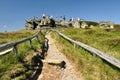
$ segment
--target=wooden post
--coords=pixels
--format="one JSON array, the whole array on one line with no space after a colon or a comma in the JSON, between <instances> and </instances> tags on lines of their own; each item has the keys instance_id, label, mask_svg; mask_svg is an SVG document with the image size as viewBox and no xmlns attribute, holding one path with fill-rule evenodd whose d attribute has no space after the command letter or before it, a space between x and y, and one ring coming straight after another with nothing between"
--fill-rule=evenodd
<instances>
[{"instance_id":1,"label":"wooden post","mask_svg":"<svg viewBox=\"0 0 120 80\"><path fill-rule=\"evenodd\" d=\"M49 41L46 37L45 39L45 47L48 48L48 41Z\"/></svg>"},{"instance_id":2,"label":"wooden post","mask_svg":"<svg viewBox=\"0 0 120 80\"><path fill-rule=\"evenodd\" d=\"M30 40L30 44L32 47L32 40L30 38L29 42Z\"/></svg>"},{"instance_id":3,"label":"wooden post","mask_svg":"<svg viewBox=\"0 0 120 80\"><path fill-rule=\"evenodd\" d=\"M61 36L57 33L59 35L57 37L59 41Z\"/></svg>"},{"instance_id":4,"label":"wooden post","mask_svg":"<svg viewBox=\"0 0 120 80\"><path fill-rule=\"evenodd\" d=\"M36 37L37 39L40 44L40 42L39 37L37 35Z\"/></svg>"},{"instance_id":5,"label":"wooden post","mask_svg":"<svg viewBox=\"0 0 120 80\"><path fill-rule=\"evenodd\" d=\"M14 47L13 49L15 56L18 52L17 45L12 46Z\"/></svg>"},{"instance_id":6,"label":"wooden post","mask_svg":"<svg viewBox=\"0 0 120 80\"><path fill-rule=\"evenodd\" d=\"M76 45L74 42L74 47L75 49Z\"/></svg>"},{"instance_id":7,"label":"wooden post","mask_svg":"<svg viewBox=\"0 0 120 80\"><path fill-rule=\"evenodd\" d=\"M93 57L96 57L97 55L93 53Z\"/></svg>"},{"instance_id":8,"label":"wooden post","mask_svg":"<svg viewBox=\"0 0 120 80\"><path fill-rule=\"evenodd\" d=\"M12 51L14 49L12 48L9 49L2 52L0 52L0 56L8 53Z\"/></svg>"}]
</instances>

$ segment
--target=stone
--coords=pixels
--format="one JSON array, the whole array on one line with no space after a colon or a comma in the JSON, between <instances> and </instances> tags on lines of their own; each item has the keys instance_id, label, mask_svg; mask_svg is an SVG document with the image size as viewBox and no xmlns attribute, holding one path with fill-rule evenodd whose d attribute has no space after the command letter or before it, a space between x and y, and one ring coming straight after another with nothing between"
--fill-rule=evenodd
<instances>
[{"instance_id":1,"label":"stone","mask_svg":"<svg viewBox=\"0 0 120 80\"><path fill-rule=\"evenodd\" d=\"M69 27L69 22L65 21L62 21L61 23L60 21L60 25L64 27Z\"/></svg>"},{"instance_id":2,"label":"stone","mask_svg":"<svg viewBox=\"0 0 120 80\"><path fill-rule=\"evenodd\" d=\"M41 22L41 20L37 18L33 18L35 19L26 20L25 26L27 30L31 30L36 29L37 25Z\"/></svg>"},{"instance_id":3,"label":"stone","mask_svg":"<svg viewBox=\"0 0 120 80\"><path fill-rule=\"evenodd\" d=\"M99 26L102 28L113 29L114 27L114 23L110 21L101 21L100 23L99 21Z\"/></svg>"},{"instance_id":4,"label":"stone","mask_svg":"<svg viewBox=\"0 0 120 80\"><path fill-rule=\"evenodd\" d=\"M79 21L77 21L73 24L74 28L80 28L80 24Z\"/></svg>"},{"instance_id":5,"label":"stone","mask_svg":"<svg viewBox=\"0 0 120 80\"><path fill-rule=\"evenodd\" d=\"M90 26L89 28L93 28L95 26L91 25Z\"/></svg>"},{"instance_id":6,"label":"stone","mask_svg":"<svg viewBox=\"0 0 120 80\"><path fill-rule=\"evenodd\" d=\"M88 24L86 22L82 22L81 24L81 28L88 28Z\"/></svg>"}]
</instances>

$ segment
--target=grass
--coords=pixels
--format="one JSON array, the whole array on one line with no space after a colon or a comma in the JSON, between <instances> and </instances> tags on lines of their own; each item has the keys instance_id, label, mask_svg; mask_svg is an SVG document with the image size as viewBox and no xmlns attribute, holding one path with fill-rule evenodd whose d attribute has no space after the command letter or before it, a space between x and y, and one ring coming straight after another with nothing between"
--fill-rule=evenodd
<instances>
[{"instance_id":1,"label":"grass","mask_svg":"<svg viewBox=\"0 0 120 80\"><path fill-rule=\"evenodd\" d=\"M42 45L43 46L44 41L44 37L42 34L39 38L39 40L40 40L42 44L39 43L36 39L32 40L32 47L29 43L29 41L27 41L24 43L20 44L16 47L18 47L18 54L16 55L14 55L13 51L6 55L2 56L0 56L0 80L22 80L20 79L24 80L28 79L33 72L33 70L31 69L26 68L29 67L33 67L31 62L33 62L32 59L34 56L33 52L34 53L38 50L36 49L41 49ZM6 33L0 33L0 38L2 38L2 40L0 40L0 44L3 44L9 42L17 41L27 37L35 35L38 32L36 31L35 31L31 30L33 31L27 30L23 30L21 31ZM26 63L25 60L26 57L29 56L29 55L33 56L29 59L28 60L29 63Z\"/></svg>"},{"instance_id":2,"label":"grass","mask_svg":"<svg viewBox=\"0 0 120 80\"><path fill-rule=\"evenodd\" d=\"M107 31L104 29L98 28L94 28L92 29L67 29L64 31L63 32L64 34L68 36L74 40L80 41L91 46L100 50L107 53L112 56L117 58L120 59L120 53L119 55L120 51L120 48L119 50L120 44L120 32L115 30Z\"/></svg>"},{"instance_id":3,"label":"grass","mask_svg":"<svg viewBox=\"0 0 120 80\"><path fill-rule=\"evenodd\" d=\"M23 30L19 30L21 31L12 32L4 33L0 33L0 39L1 37L0 44L3 44L9 42L13 42L21 39L24 38L31 36L37 32L38 31L34 31L26 30L27 31Z\"/></svg>"},{"instance_id":4,"label":"grass","mask_svg":"<svg viewBox=\"0 0 120 80\"><path fill-rule=\"evenodd\" d=\"M52 37L56 39L57 43L58 46L59 44L59 49L72 61L76 64L76 68L82 75L84 79L82 80L119 80L120 78L120 70L103 60L98 57L93 57L89 52L78 46L75 49L73 45L74 44L72 44L60 37L58 37L58 35L54 33L53 35L52 33ZM109 31L105 29L98 28L88 29L80 29L66 28L64 29L59 29L60 31L61 32L73 39L79 41L80 41L86 44L96 48L104 52L105 52L110 55L119 59L120 59L120 41L120 34L119 30L114 29Z\"/></svg>"}]
</instances>

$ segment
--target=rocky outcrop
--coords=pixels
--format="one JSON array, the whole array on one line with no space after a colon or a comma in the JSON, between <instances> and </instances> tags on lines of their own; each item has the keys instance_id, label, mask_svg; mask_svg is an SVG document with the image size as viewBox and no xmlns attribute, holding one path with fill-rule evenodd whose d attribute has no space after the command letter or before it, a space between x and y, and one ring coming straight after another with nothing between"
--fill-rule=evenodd
<instances>
[{"instance_id":1,"label":"rocky outcrop","mask_svg":"<svg viewBox=\"0 0 120 80\"><path fill-rule=\"evenodd\" d=\"M110 21L101 21L100 23L99 21L99 25L102 29L103 28L113 29L114 27L114 23Z\"/></svg>"},{"instance_id":2,"label":"rocky outcrop","mask_svg":"<svg viewBox=\"0 0 120 80\"><path fill-rule=\"evenodd\" d=\"M26 20L25 26L27 30L32 30L36 29L38 25L41 21L41 20L37 18L33 18L35 19Z\"/></svg>"},{"instance_id":3,"label":"rocky outcrop","mask_svg":"<svg viewBox=\"0 0 120 80\"><path fill-rule=\"evenodd\" d=\"M55 21L54 19L42 18L44 19L33 18L35 19L26 20L26 23L25 24L26 30L30 30L39 29L42 27L55 27L56 26Z\"/></svg>"}]
</instances>

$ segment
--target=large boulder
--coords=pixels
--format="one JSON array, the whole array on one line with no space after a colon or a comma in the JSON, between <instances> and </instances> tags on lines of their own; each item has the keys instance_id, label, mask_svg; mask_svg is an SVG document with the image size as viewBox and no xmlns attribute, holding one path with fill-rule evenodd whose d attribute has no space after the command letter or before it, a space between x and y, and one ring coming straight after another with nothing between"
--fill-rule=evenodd
<instances>
[{"instance_id":1,"label":"large boulder","mask_svg":"<svg viewBox=\"0 0 120 80\"><path fill-rule=\"evenodd\" d=\"M25 26L27 30L31 30L36 29L38 24L42 21L39 20L41 19L35 18L34 19L26 20Z\"/></svg>"},{"instance_id":2,"label":"large boulder","mask_svg":"<svg viewBox=\"0 0 120 80\"><path fill-rule=\"evenodd\" d=\"M65 27L69 27L69 22L65 21L61 21L63 22L60 22L61 26Z\"/></svg>"},{"instance_id":3,"label":"large boulder","mask_svg":"<svg viewBox=\"0 0 120 80\"><path fill-rule=\"evenodd\" d=\"M73 25L74 28L80 28L80 22L78 21L76 21Z\"/></svg>"},{"instance_id":4,"label":"large boulder","mask_svg":"<svg viewBox=\"0 0 120 80\"><path fill-rule=\"evenodd\" d=\"M48 18L47 20L46 17L44 20L44 17L38 25L37 24L37 29L38 29L42 27L46 27L49 23L50 22Z\"/></svg>"},{"instance_id":5,"label":"large boulder","mask_svg":"<svg viewBox=\"0 0 120 80\"><path fill-rule=\"evenodd\" d=\"M88 28L89 27L87 23L86 22L82 22L81 24L81 28Z\"/></svg>"},{"instance_id":6,"label":"large boulder","mask_svg":"<svg viewBox=\"0 0 120 80\"><path fill-rule=\"evenodd\" d=\"M114 27L114 23L110 21L101 21L100 23L99 21L99 26L102 28L113 29Z\"/></svg>"},{"instance_id":7,"label":"large boulder","mask_svg":"<svg viewBox=\"0 0 120 80\"><path fill-rule=\"evenodd\" d=\"M47 19L42 19L40 23L38 24L37 29L41 28L42 27L56 27L55 20L54 19L50 19L46 18Z\"/></svg>"}]
</instances>

